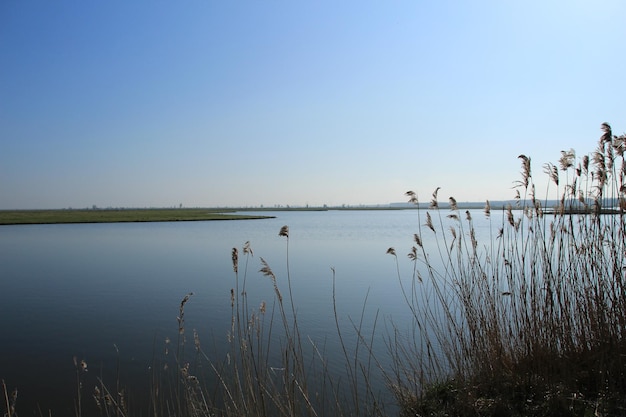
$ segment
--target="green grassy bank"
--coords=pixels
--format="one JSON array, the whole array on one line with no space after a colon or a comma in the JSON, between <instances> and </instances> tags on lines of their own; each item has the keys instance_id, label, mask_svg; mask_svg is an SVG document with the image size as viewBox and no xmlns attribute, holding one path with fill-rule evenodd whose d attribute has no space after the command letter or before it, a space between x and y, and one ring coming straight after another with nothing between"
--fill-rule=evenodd
<instances>
[{"instance_id":1,"label":"green grassy bank","mask_svg":"<svg viewBox=\"0 0 626 417\"><path fill-rule=\"evenodd\" d=\"M142 222L187 221L228 220L257 219L270 218L274 216L244 215L236 214L232 211L201 208L191 209L108 209L28 210L0 211L0 225L35 224L82 223Z\"/></svg>"}]
</instances>

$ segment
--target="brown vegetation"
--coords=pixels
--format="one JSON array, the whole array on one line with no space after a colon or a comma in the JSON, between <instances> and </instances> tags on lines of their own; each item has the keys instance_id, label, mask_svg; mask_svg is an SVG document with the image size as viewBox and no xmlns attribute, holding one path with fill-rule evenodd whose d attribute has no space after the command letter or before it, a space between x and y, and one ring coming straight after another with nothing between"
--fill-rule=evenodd
<instances>
[{"instance_id":1,"label":"brown vegetation","mask_svg":"<svg viewBox=\"0 0 626 417\"><path fill-rule=\"evenodd\" d=\"M184 316L191 293L182 298L178 318L178 336L172 350L167 339L161 356L155 355L150 384L150 416L386 416L393 406L383 401L371 382L375 371L381 374L394 394L401 416L611 416L626 415L626 226L624 222L626 165L624 155L626 136L614 136L608 124L602 124L603 133L595 152L576 161L575 151L563 151L558 167L547 163L544 168L560 204L549 215L542 200L536 197L530 158L521 154L521 179L517 184L517 206L502 211L502 217L495 220L488 201L484 212L492 227L481 243L470 212L460 212L453 197L449 199L450 213L443 215L438 202L438 188L433 194L429 210L417 209L418 224L408 256L414 267L412 277L397 275L403 299L413 316L411 330L392 325L386 336L391 369L384 368L372 352L374 334L361 334L361 323L353 323L357 344L349 349L335 309L336 332L345 360L345 370L330 369L322 347L302 335L291 287L289 260L289 227L282 227L278 235L285 240L288 297L283 296L277 276L262 257L260 272L274 289L274 299L253 307L245 290L252 250L248 242L232 251L234 281L230 296L232 313L226 361L213 362L202 348L199 335L193 331L193 347L188 344ZM103 416L128 416L127 398L118 380L111 387L101 379L96 389L81 384L88 364L75 358L77 381L76 416L83 415L84 402L92 395ZM14 417L17 393L10 395L3 380L5 416ZM608 201L618 203L615 214L602 214ZM407 192L410 201L419 207L417 193ZM395 248L389 248L387 252L399 262ZM570 211L571 206L585 209L578 212Z\"/></svg>"},{"instance_id":2,"label":"brown vegetation","mask_svg":"<svg viewBox=\"0 0 626 417\"><path fill-rule=\"evenodd\" d=\"M485 246L479 245L470 213L460 214L451 204L450 231L438 230L436 251L443 267L438 269L421 243L424 233L436 233L430 213L426 213L425 229L420 228L409 257L415 262L415 274L411 288L404 291L405 299L414 314L415 333L407 337L401 334L390 335L389 346L395 361L395 392L405 415L521 416L530 415L623 415L626 411L626 229L624 215L626 164L624 157L626 136L613 136L609 124L602 124L603 134L595 151L577 162L574 151L563 152L558 167L547 163L545 170L555 188L559 204L549 216L535 194L530 157L519 155L522 162L521 180L517 183L519 204L506 210L501 221L493 220L492 237ZM606 202L618 202L617 214L601 214ZM565 209L574 206L586 209L575 215ZM492 214L488 203L484 212L488 217ZM409 192L410 200L417 202L415 193ZM442 214L436 212L443 226Z\"/></svg>"}]
</instances>

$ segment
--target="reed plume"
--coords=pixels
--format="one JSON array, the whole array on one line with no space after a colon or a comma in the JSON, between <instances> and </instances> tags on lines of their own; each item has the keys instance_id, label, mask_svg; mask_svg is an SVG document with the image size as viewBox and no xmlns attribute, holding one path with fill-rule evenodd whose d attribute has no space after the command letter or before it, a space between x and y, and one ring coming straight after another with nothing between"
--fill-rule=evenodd
<instances>
[{"instance_id":1,"label":"reed plume","mask_svg":"<svg viewBox=\"0 0 626 417\"><path fill-rule=\"evenodd\" d=\"M238 271L238 250L237 248L233 248L231 253L231 257L233 266L233 270L236 274Z\"/></svg>"},{"instance_id":2,"label":"reed plume","mask_svg":"<svg viewBox=\"0 0 626 417\"><path fill-rule=\"evenodd\" d=\"M416 244L420 247L422 247L422 241L420 235L419 236L416 232L413 236L413 239Z\"/></svg>"},{"instance_id":3,"label":"reed plume","mask_svg":"<svg viewBox=\"0 0 626 417\"><path fill-rule=\"evenodd\" d=\"M433 224L431 215L427 211L426 216L426 224L425 224L432 232L436 233L436 231Z\"/></svg>"},{"instance_id":4,"label":"reed plume","mask_svg":"<svg viewBox=\"0 0 626 417\"><path fill-rule=\"evenodd\" d=\"M600 144L604 145L606 144L610 144L612 140L613 137L611 125L605 122L601 124L601 129L603 132L602 136L600 138Z\"/></svg>"},{"instance_id":5,"label":"reed plume","mask_svg":"<svg viewBox=\"0 0 626 417\"><path fill-rule=\"evenodd\" d=\"M531 159L525 155L523 153L517 157L522 160L522 169L521 173L522 179L516 182L518 188L519 187L528 188L531 176Z\"/></svg>"},{"instance_id":6,"label":"reed plume","mask_svg":"<svg viewBox=\"0 0 626 417\"><path fill-rule=\"evenodd\" d=\"M412 247L409 258L416 266L411 287L419 290L406 291L402 280L400 286L414 320L414 327L401 348L397 347L398 331L390 339L390 349L394 352L395 376L393 388L404 415L585 415L620 416L626 414L626 378L621 370L626 369L626 284L624 276L626 261L626 237L623 212L615 204L621 205L626 191L626 164L623 158L625 138L613 136L609 125L605 123L596 150L577 161L574 150L562 151L557 165L548 163L543 166L549 183L557 186L555 199L548 191L543 202L536 198L529 157L522 155L521 180L516 181L515 209L509 204L503 213L501 226L493 219L488 200L484 211L490 225L489 239L481 251L479 232L468 215L469 230L452 214L453 225L440 222L441 228L448 226L451 233L437 234L435 245L450 249L440 252L441 265L434 266L427 253L417 261L417 247ZM424 226L434 231L429 212ZM588 197L593 198L593 211L587 211ZM552 209L549 217L544 214L544 206ZM451 235L452 243L444 240Z\"/></svg>"},{"instance_id":7,"label":"reed plume","mask_svg":"<svg viewBox=\"0 0 626 417\"><path fill-rule=\"evenodd\" d=\"M554 165L551 163L548 163L544 164L544 171L555 184L557 187L559 184L559 175L558 168Z\"/></svg>"},{"instance_id":8,"label":"reed plume","mask_svg":"<svg viewBox=\"0 0 626 417\"><path fill-rule=\"evenodd\" d=\"M572 148L568 151L561 151L561 156L559 160L559 164L560 168L562 171L566 171L570 168L574 166L575 158L576 160L575 152Z\"/></svg>"},{"instance_id":9,"label":"reed plume","mask_svg":"<svg viewBox=\"0 0 626 417\"><path fill-rule=\"evenodd\" d=\"M418 201L416 193L413 191L408 191L404 194L409 197L409 202L413 204L418 205Z\"/></svg>"},{"instance_id":10,"label":"reed plume","mask_svg":"<svg viewBox=\"0 0 626 417\"><path fill-rule=\"evenodd\" d=\"M456 199L453 197L449 197L449 199L450 209L454 211L458 210L458 207Z\"/></svg>"},{"instance_id":11,"label":"reed plume","mask_svg":"<svg viewBox=\"0 0 626 417\"><path fill-rule=\"evenodd\" d=\"M283 298L277 284L277 280L275 275L267 262L266 262L261 256L260 261L262 265L261 269L258 271L260 272L265 276L269 277L271 279L274 289L280 303L282 303Z\"/></svg>"},{"instance_id":12,"label":"reed plume","mask_svg":"<svg viewBox=\"0 0 626 417\"><path fill-rule=\"evenodd\" d=\"M179 309L179 315L177 316L177 320L179 327L179 334L183 334L184 332L184 309L185 305L193 294L191 291L190 293L186 294L182 300L181 301Z\"/></svg>"},{"instance_id":13,"label":"reed plume","mask_svg":"<svg viewBox=\"0 0 626 417\"><path fill-rule=\"evenodd\" d=\"M439 191L441 187L437 187L433 193L432 192L432 196L430 204L430 208L432 209L436 209L439 207L437 198L438 196L438 191Z\"/></svg>"},{"instance_id":14,"label":"reed plume","mask_svg":"<svg viewBox=\"0 0 626 417\"><path fill-rule=\"evenodd\" d=\"M243 246L243 251L244 255L248 255L253 256L253 251L251 247L250 241L246 241Z\"/></svg>"}]
</instances>

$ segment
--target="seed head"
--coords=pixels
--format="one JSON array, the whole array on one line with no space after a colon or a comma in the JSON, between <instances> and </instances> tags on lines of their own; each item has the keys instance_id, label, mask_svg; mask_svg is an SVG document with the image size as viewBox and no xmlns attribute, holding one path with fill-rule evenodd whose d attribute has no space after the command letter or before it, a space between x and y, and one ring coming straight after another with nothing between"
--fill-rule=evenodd
<instances>
[{"instance_id":1,"label":"seed head","mask_svg":"<svg viewBox=\"0 0 626 417\"><path fill-rule=\"evenodd\" d=\"M232 257L233 269L236 274L238 271L238 252L237 248L233 248L232 251Z\"/></svg>"},{"instance_id":2,"label":"seed head","mask_svg":"<svg viewBox=\"0 0 626 417\"><path fill-rule=\"evenodd\" d=\"M517 187L522 187L526 188L528 187L531 175L531 159L525 155L522 154L517 157L522 160L522 181L516 181Z\"/></svg>"},{"instance_id":3,"label":"seed head","mask_svg":"<svg viewBox=\"0 0 626 417\"><path fill-rule=\"evenodd\" d=\"M603 133L600 139L600 142L602 145L606 143L611 143L612 137L612 131L611 127L608 123L604 122L601 126L601 131L602 129Z\"/></svg>"},{"instance_id":4,"label":"seed head","mask_svg":"<svg viewBox=\"0 0 626 417\"><path fill-rule=\"evenodd\" d=\"M561 150L561 157L559 160L560 170L565 171L569 168L573 167L574 166L575 156L575 152L572 148L568 151Z\"/></svg>"},{"instance_id":5,"label":"seed head","mask_svg":"<svg viewBox=\"0 0 626 417\"><path fill-rule=\"evenodd\" d=\"M414 242L420 247L422 247L422 243L421 238L418 234L414 234Z\"/></svg>"},{"instance_id":6,"label":"seed head","mask_svg":"<svg viewBox=\"0 0 626 417\"><path fill-rule=\"evenodd\" d=\"M454 197L450 197L449 200L450 205L450 209L454 211L458 210L457 202L455 198Z\"/></svg>"},{"instance_id":7,"label":"seed head","mask_svg":"<svg viewBox=\"0 0 626 417\"><path fill-rule=\"evenodd\" d=\"M432 217L431 219L430 213L427 212L426 215L426 226L434 232L435 232L435 229L432 222Z\"/></svg>"},{"instance_id":8,"label":"seed head","mask_svg":"<svg viewBox=\"0 0 626 417\"><path fill-rule=\"evenodd\" d=\"M251 248L249 240L248 242L247 240L244 244L243 248L243 252L245 255L249 254L252 256L253 256L253 252Z\"/></svg>"},{"instance_id":9,"label":"seed head","mask_svg":"<svg viewBox=\"0 0 626 417\"><path fill-rule=\"evenodd\" d=\"M408 191L404 194L409 197L409 202L416 205L418 204L418 201L416 193L413 191Z\"/></svg>"},{"instance_id":10,"label":"seed head","mask_svg":"<svg viewBox=\"0 0 626 417\"><path fill-rule=\"evenodd\" d=\"M437 187L434 192L433 191L432 198L430 204L430 208L432 209L436 209L439 207L438 204L437 198L438 192L441 187Z\"/></svg>"}]
</instances>

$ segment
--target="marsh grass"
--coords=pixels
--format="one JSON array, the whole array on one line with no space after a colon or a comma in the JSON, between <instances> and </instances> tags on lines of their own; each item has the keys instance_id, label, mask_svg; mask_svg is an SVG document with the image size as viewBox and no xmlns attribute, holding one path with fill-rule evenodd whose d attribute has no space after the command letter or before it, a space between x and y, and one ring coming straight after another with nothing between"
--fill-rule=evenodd
<instances>
[{"instance_id":1,"label":"marsh grass","mask_svg":"<svg viewBox=\"0 0 626 417\"><path fill-rule=\"evenodd\" d=\"M278 277L264 257L255 258L250 243L246 242L241 249L233 247L231 254L234 279L230 295L231 316L230 327L223 340L226 345L225 357L204 349L201 333L193 328L193 344L185 322L185 306L193 300L191 292L181 300L177 318L178 334L176 338L166 339L162 350L155 341L155 357L151 371L150 415L157 416L366 416L385 415L383 403L379 400L379 387L374 387L371 381L376 366L370 348L373 343L373 335L360 335L364 319L363 314L351 324L359 336L347 343L336 314L335 318L337 335L346 363L345 368L336 369L330 366L325 344L302 335L291 280L289 261L289 228L285 225L279 232L279 238L285 239L285 277ZM273 291L273 296L266 300L248 294L247 283L253 262L259 265L258 274L267 280L267 284ZM113 416L133 415L118 403L102 401L102 393L112 392L102 383L98 388L102 415ZM330 270L333 280L333 305L336 311L334 281L334 271Z\"/></svg>"},{"instance_id":2,"label":"marsh grass","mask_svg":"<svg viewBox=\"0 0 626 417\"><path fill-rule=\"evenodd\" d=\"M268 216L237 214L232 210L223 210L204 208L155 209L86 209L40 210L0 210L0 225L48 224L81 223L104 223L127 222L161 222L184 221L231 220L258 219L268 218Z\"/></svg>"},{"instance_id":3,"label":"marsh grass","mask_svg":"<svg viewBox=\"0 0 626 417\"><path fill-rule=\"evenodd\" d=\"M370 374L359 369L360 362L350 362L345 369L330 369L323 349L318 342L302 336L292 286L288 252L289 248L289 229L285 225L279 232L279 236L285 239L286 276L283 283L287 288L287 297L281 292L281 282L265 259L259 258L261 266L259 272L268 279L274 291L273 300L252 304L246 289L249 265L254 255L248 242L243 246L244 264L240 272L239 250L233 248L232 255L235 285L231 294L232 321L228 337L229 351L225 362L210 365L218 379L217 396L218 402L213 404L218 415L237 416L302 416L383 415L383 411L375 402L376 395L369 379ZM341 329L337 326L337 334L346 358L359 357L358 350L361 344L357 342L354 353L344 342ZM345 377L347 386L354 388L350 391L336 381ZM201 356L208 362L210 358L200 349ZM250 308L257 304L259 308Z\"/></svg>"},{"instance_id":4,"label":"marsh grass","mask_svg":"<svg viewBox=\"0 0 626 417\"><path fill-rule=\"evenodd\" d=\"M8 389L4 380L2 380L2 392L3 396L2 400L4 404L6 412L3 415L7 417L13 417L17 416L16 407L18 392L17 388L14 388L9 395L9 389Z\"/></svg>"},{"instance_id":5,"label":"marsh grass","mask_svg":"<svg viewBox=\"0 0 626 417\"><path fill-rule=\"evenodd\" d=\"M486 244L479 244L470 211L461 214L452 198L448 215L438 209L436 190L429 211L418 214L419 228L408 256L415 265L410 288L403 284L398 272L404 298L413 315L413 330L408 334L395 328L388 338L388 345L395 365L390 381L405 415L622 415L626 413L626 276L626 226L624 222L626 165L624 158L626 136L613 136L609 124L602 124L603 134L594 153L577 161L573 150L562 152L559 165L545 164L544 171L549 177L551 187L542 201L536 196L530 157L521 154L521 180L517 182L516 206L506 208L496 220L488 202L484 211L492 226ZM427 251L422 243L427 232L437 242L433 253ZM548 211L547 200L554 194L558 203ZM416 193L408 192L409 200L418 204ZM390 248L389 253L398 259L395 250Z\"/></svg>"},{"instance_id":6,"label":"marsh grass","mask_svg":"<svg viewBox=\"0 0 626 417\"><path fill-rule=\"evenodd\" d=\"M365 333L367 296L359 318L350 318L349 335L339 319L334 269L330 269L336 339L342 366L332 366L325 341L313 340L301 331L289 260L289 227L282 227L277 236L285 241L285 276L277 276L265 258L256 258L249 242L231 251L233 284L230 294L230 329L224 337L225 356L204 349L200 332L186 328L185 305L193 300L191 292L182 298L177 315L177 337L154 342L153 360L149 375L149 416L312 416L387 416L393 407L382 396L376 378L384 378L403 416L614 416L626 414L626 225L623 218L626 207L626 136L614 136L609 125L604 123L596 151L577 160L574 150L563 151L557 165L544 164L549 186L543 199L536 195L531 159L521 154L521 179L515 183L517 204L495 212L487 201L483 212L489 223L488 234L477 232L471 212L460 210L454 197L448 199L449 210L444 213L439 204L439 187L431 196L429 209L422 210L416 192L406 193L416 207L417 225L408 257L413 266L411 277L402 277L397 251L391 247L386 252L394 258L400 294L412 317L408 329L389 320L384 333L388 357L375 356L378 314L370 333ZM100 416L146 415L144 407L134 413L120 378L119 360L113 378L98 377L96 385L86 386L87 363L75 357L76 379L75 415L87 415L86 400L93 401ZM254 263L272 291L268 300L248 293L247 283ZM2 380L2 391L6 417L16 417L17 389L11 394Z\"/></svg>"}]
</instances>

